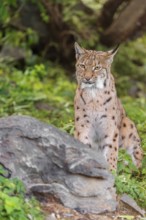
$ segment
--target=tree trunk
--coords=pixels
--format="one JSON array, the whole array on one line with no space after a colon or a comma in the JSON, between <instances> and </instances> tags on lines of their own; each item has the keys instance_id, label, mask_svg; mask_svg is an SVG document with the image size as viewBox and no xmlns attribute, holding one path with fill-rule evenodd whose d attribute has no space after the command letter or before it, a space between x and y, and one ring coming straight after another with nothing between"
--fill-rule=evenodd
<instances>
[{"instance_id":1,"label":"tree trunk","mask_svg":"<svg viewBox=\"0 0 146 220\"><path fill-rule=\"evenodd\" d=\"M103 6L100 16L98 20L99 25L103 28L104 28L104 29L109 27L113 21L114 16L119 7L120 7L128 0L108 0L110 1L106 1L106 2Z\"/></svg>"},{"instance_id":2,"label":"tree trunk","mask_svg":"<svg viewBox=\"0 0 146 220\"><path fill-rule=\"evenodd\" d=\"M127 6L112 23L101 35L101 42L105 44L106 45L111 46L122 42L134 36L137 36L137 33L141 31L145 28L145 23L143 20L143 18L146 22L146 0L140 0L142 1L136 0L132 0Z\"/></svg>"}]
</instances>

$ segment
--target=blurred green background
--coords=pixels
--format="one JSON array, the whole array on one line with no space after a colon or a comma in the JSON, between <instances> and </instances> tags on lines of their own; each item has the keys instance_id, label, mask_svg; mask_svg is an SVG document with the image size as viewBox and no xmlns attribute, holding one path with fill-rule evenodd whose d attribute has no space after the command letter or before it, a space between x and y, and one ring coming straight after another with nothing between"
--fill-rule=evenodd
<instances>
[{"instance_id":1,"label":"blurred green background","mask_svg":"<svg viewBox=\"0 0 146 220\"><path fill-rule=\"evenodd\" d=\"M74 0L70 1L64 0L1 0L0 3L0 117L15 114L23 114L33 116L41 120L54 125L61 129L73 134L74 126L73 100L76 88L75 73L75 65L74 42L76 41L81 45L87 49L102 50L108 50L114 48L117 44L121 44L112 66L112 72L115 78L117 90L128 115L135 121L142 140L142 146L144 150L144 155L146 154L146 54L146 0L141 0L141 4L136 0ZM134 170L130 166L129 170L122 165L124 158L122 152L119 157L119 178L117 181L117 189L119 193L126 192L132 195L142 205L146 207L146 157L144 156L143 166L140 171ZM133 177L135 179L130 181Z\"/></svg>"}]
</instances>

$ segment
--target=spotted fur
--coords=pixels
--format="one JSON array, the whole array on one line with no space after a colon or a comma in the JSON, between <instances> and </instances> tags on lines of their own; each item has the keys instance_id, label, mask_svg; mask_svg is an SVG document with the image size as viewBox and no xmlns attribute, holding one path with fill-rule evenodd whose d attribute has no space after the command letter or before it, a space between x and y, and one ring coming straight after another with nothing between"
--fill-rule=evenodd
<instances>
[{"instance_id":1,"label":"spotted fur","mask_svg":"<svg viewBox=\"0 0 146 220\"><path fill-rule=\"evenodd\" d=\"M89 144L89 147L95 148L102 151L105 158L109 165L109 170L115 170L117 167L118 151L119 147L124 147L131 156L134 163L137 167L141 167L142 155L141 142L134 123L126 116L125 111L120 101L117 96L114 79L111 73L111 64L116 53L117 49L110 51L106 52L89 50L82 48L75 42L76 60L76 75L78 86L76 92L74 103L75 113L75 137L85 144Z\"/></svg>"}]
</instances>

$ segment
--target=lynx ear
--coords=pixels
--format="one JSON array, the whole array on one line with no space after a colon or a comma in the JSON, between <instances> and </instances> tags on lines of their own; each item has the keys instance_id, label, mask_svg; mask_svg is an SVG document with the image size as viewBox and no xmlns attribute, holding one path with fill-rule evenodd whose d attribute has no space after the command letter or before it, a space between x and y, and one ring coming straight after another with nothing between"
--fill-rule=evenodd
<instances>
[{"instance_id":1,"label":"lynx ear","mask_svg":"<svg viewBox=\"0 0 146 220\"><path fill-rule=\"evenodd\" d=\"M77 60L80 56L80 55L85 53L85 49L81 48L77 42L76 41L74 45L75 49L76 57Z\"/></svg>"},{"instance_id":2,"label":"lynx ear","mask_svg":"<svg viewBox=\"0 0 146 220\"><path fill-rule=\"evenodd\" d=\"M120 45L119 43L115 48L109 51L108 52L108 57L112 63L114 57L117 52Z\"/></svg>"},{"instance_id":3,"label":"lynx ear","mask_svg":"<svg viewBox=\"0 0 146 220\"><path fill-rule=\"evenodd\" d=\"M117 52L119 48L120 44L119 44L112 50L111 51L112 56L114 56Z\"/></svg>"}]
</instances>

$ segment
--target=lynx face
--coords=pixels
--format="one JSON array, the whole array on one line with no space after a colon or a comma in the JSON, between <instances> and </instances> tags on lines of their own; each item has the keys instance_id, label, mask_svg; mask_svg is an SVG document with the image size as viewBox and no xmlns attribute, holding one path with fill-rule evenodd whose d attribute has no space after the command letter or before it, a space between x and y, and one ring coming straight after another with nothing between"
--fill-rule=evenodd
<instances>
[{"instance_id":1,"label":"lynx face","mask_svg":"<svg viewBox=\"0 0 146 220\"><path fill-rule=\"evenodd\" d=\"M86 50L82 48L79 48L76 44L76 56L77 60L76 67L76 76L78 83L82 89L85 88L93 88L102 89L105 87L107 79L108 79L108 75L112 60L114 54L110 51L108 52L103 52L97 51L99 52L88 50Z\"/></svg>"}]
</instances>

